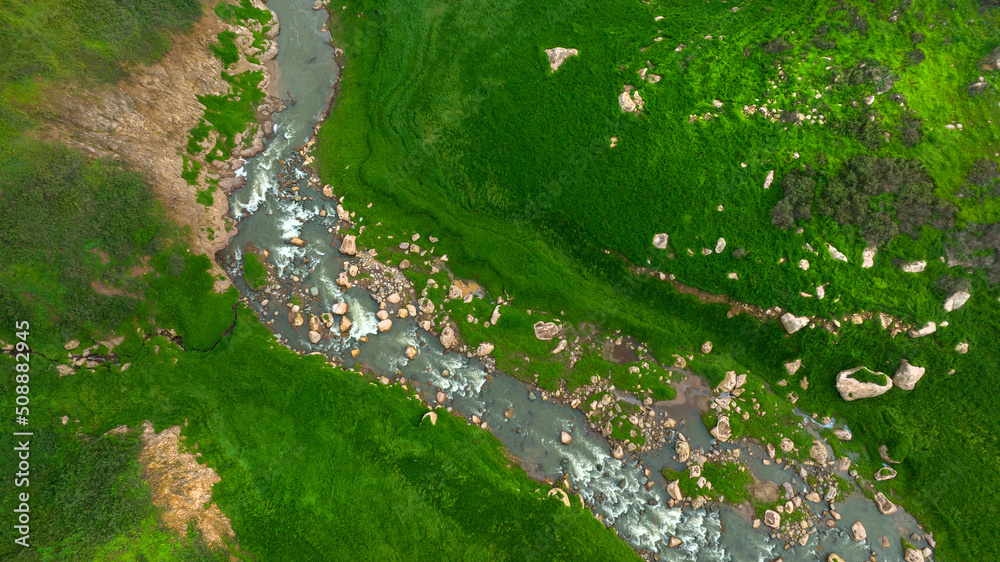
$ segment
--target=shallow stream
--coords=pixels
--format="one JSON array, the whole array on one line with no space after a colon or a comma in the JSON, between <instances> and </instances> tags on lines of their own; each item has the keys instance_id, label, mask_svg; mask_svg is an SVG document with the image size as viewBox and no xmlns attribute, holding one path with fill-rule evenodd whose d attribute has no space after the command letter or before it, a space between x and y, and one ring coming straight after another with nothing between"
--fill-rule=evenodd
<instances>
[{"instance_id":1,"label":"shallow stream","mask_svg":"<svg viewBox=\"0 0 1000 562\"><path fill-rule=\"evenodd\" d=\"M783 550L784 542L770 539L764 527L757 529L733 508L685 509L667 507L665 483L657 471L664 466L682 468L672 459L670 443L660 452L643 455L656 485L648 491L642 465L636 459L614 460L606 439L589 430L581 412L546 400L521 382L499 373L488 375L480 361L444 350L436 337L418 328L414 320L393 318L393 329L381 334L376 329L378 305L361 287L342 292L334 282L344 266L330 230L337 224L336 202L306 183L306 174L288 168L298 155L293 151L307 143L329 105L338 72L329 33L323 30L327 12L312 10L312 0L269 0L268 5L277 15L281 26L276 62L281 67L275 90L289 95L288 108L274 117L276 136L267 142L264 152L245 163L246 185L229 198L239 232L220 258L241 294L284 343L303 352L319 351L349 367L356 361L378 373L394 377L398 371L415 385L432 405L439 390L447 396L445 403L468 418L477 414L537 480L559 481L566 475L588 506L635 548L658 552L661 560L791 560L823 560L833 550L848 560L866 560L871 551L880 560L902 560L899 535L917 530L916 522L901 510L894 516L881 516L871 501L858 496L836 505L843 518L833 530L824 528L804 546ZM298 278L296 285L307 295L302 312L318 315L330 312L333 303L348 302L353 325L348 338L325 338L313 346L306 337L308 326L293 328L288 319L289 292L262 295L249 290L241 277L242 252L250 243L270 253L269 261L282 279ZM707 393L690 384L680 391L678 400L657 405L658 415L668 415L684 423L679 427L695 448L710 449L713 441L698 417L698 395L707 403ZM759 456L749 459L749 467L758 477L783 482L798 478L775 466L764 467ZM843 533L857 519L868 528L869 543L852 541ZM364 202L345 201L344 206L363 215ZM571 445L560 444L560 432L566 430L574 436ZM420 352L411 362L403 354L409 344ZM300 188L294 195L281 186L295 180ZM884 533L892 538L890 549L876 543ZM288 243L293 236L309 242L301 249ZM683 540L677 548L665 547L671 536ZM503 414L514 406L509 420ZM359 350L356 359L349 352Z\"/></svg>"}]
</instances>

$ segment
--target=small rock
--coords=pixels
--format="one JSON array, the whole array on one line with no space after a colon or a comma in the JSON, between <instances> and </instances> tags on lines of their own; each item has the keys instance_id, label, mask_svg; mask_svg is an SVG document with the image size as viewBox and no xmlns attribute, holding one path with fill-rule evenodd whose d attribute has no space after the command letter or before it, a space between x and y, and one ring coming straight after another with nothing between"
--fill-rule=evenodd
<instances>
[{"instance_id":1,"label":"small rock","mask_svg":"<svg viewBox=\"0 0 1000 562\"><path fill-rule=\"evenodd\" d=\"M948 296L944 302L943 307L947 313L962 308L971 296L969 292L965 291L957 291Z\"/></svg>"},{"instance_id":2,"label":"small rock","mask_svg":"<svg viewBox=\"0 0 1000 562\"><path fill-rule=\"evenodd\" d=\"M860 542L866 540L867 536L865 528L860 521L856 521L851 527L851 538L856 541Z\"/></svg>"},{"instance_id":3,"label":"small rock","mask_svg":"<svg viewBox=\"0 0 1000 562\"><path fill-rule=\"evenodd\" d=\"M555 47L545 50L550 64L551 72L556 72L557 70L567 58L578 55L578 49L570 48Z\"/></svg>"},{"instance_id":4,"label":"small rock","mask_svg":"<svg viewBox=\"0 0 1000 562\"><path fill-rule=\"evenodd\" d=\"M916 384L925 373L925 368L915 366L909 363L907 359L903 359L902 364L893 377L893 382L896 387L905 390L913 390Z\"/></svg>"},{"instance_id":5,"label":"small rock","mask_svg":"<svg viewBox=\"0 0 1000 562\"><path fill-rule=\"evenodd\" d=\"M478 347L476 351L476 355L480 357L484 357L488 355L494 351L494 344L487 342L482 342Z\"/></svg>"},{"instance_id":6,"label":"small rock","mask_svg":"<svg viewBox=\"0 0 1000 562\"><path fill-rule=\"evenodd\" d=\"M927 262L923 260L917 260L919 261L914 261L903 263L900 267L903 272L910 273L918 273L923 272L926 267Z\"/></svg>"},{"instance_id":7,"label":"small rock","mask_svg":"<svg viewBox=\"0 0 1000 562\"><path fill-rule=\"evenodd\" d=\"M557 336L559 332L559 327L554 323L541 321L533 325L535 337L540 340L547 341L551 340Z\"/></svg>"},{"instance_id":8,"label":"small rock","mask_svg":"<svg viewBox=\"0 0 1000 562\"><path fill-rule=\"evenodd\" d=\"M653 244L655 248L660 249L666 249L668 244L669 236L665 233L659 233L654 235L653 240Z\"/></svg>"},{"instance_id":9,"label":"small rock","mask_svg":"<svg viewBox=\"0 0 1000 562\"><path fill-rule=\"evenodd\" d=\"M418 351L416 347L412 345L408 345L405 351L405 355L407 359L412 360L418 355Z\"/></svg>"},{"instance_id":10,"label":"small rock","mask_svg":"<svg viewBox=\"0 0 1000 562\"><path fill-rule=\"evenodd\" d=\"M356 255L357 250L356 245L356 236L352 235L344 235L341 245L339 249L340 253L351 256Z\"/></svg>"},{"instance_id":11,"label":"small rock","mask_svg":"<svg viewBox=\"0 0 1000 562\"><path fill-rule=\"evenodd\" d=\"M912 329L908 331L908 336L914 339L927 336L936 332L937 326L935 322L931 321L921 328L916 330L912 330Z\"/></svg>"},{"instance_id":12,"label":"small rock","mask_svg":"<svg viewBox=\"0 0 1000 562\"><path fill-rule=\"evenodd\" d=\"M811 458L813 458L818 464L823 465L827 462L828 456L828 452L824 443L819 440L814 440L809 452Z\"/></svg>"},{"instance_id":13,"label":"small rock","mask_svg":"<svg viewBox=\"0 0 1000 562\"><path fill-rule=\"evenodd\" d=\"M564 445L568 445L572 443L572 437L568 432L564 431L562 431L560 435L560 442Z\"/></svg>"},{"instance_id":14,"label":"small rock","mask_svg":"<svg viewBox=\"0 0 1000 562\"><path fill-rule=\"evenodd\" d=\"M779 514L775 511L769 509L765 511L764 520L764 524L774 529L780 528L780 523L781 519Z\"/></svg>"},{"instance_id":15,"label":"small rock","mask_svg":"<svg viewBox=\"0 0 1000 562\"><path fill-rule=\"evenodd\" d=\"M388 319L378 321L377 328L379 332L385 332L391 329L392 325L392 320Z\"/></svg>"},{"instance_id":16,"label":"small rock","mask_svg":"<svg viewBox=\"0 0 1000 562\"><path fill-rule=\"evenodd\" d=\"M774 170L771 170L767 173L764 184L764 189L769 189L769 188L772 183L774 179Z\"/></svg>"},{"instance_id":17,"label":"small rock","mask_svg":"<svg viewBox=\"0 0 1000 562\"><path fill-rule=\"evenodd\" d=\"M675 501L683 501L683 496L679 488L679 480L673 480L668 483L667 488L668 493L671 498Z\"/></svg>"},{"instance_id":18,"label":"small rock","mask_svg":"<svg viewBox=\"0 0 1000 562\"><path fill-rule=\"evenodd\" d=\"M701 345L700 349L703 354L707 354L711 352L713 348L713 345L711 341L706 341Z\"/></svg>"},{"instance_id":19,"label":"small rock","mask_svg":"<svg viewBox=\"0 0 1000 562\"><path fill-rule=\"evenodd\" d=\"M780 320L787 333L794 334L809 323L809 318L804 316L800 317L796 317L795 315L787 312L781 316Z\"/></svg>"},{"instance_id":20,"label":"small rock","mask_svg":"<svg viewBox=\"0 0 1000 562\"><path fill-rule=\"evenodd\" d=\"M869 246L864 249L862 257L863 259L862 268L870 268L874 266L874 258L877 252L877 248L873 246Z\"/></svg>"}]
</instances>

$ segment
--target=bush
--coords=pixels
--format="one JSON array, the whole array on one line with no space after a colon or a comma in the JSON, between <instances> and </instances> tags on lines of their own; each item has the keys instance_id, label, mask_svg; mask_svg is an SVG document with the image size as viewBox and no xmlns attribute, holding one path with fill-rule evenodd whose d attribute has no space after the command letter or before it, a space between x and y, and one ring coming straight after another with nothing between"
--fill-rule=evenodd
<instances>
[{"instance_id":1,"label":"bush","mask_svg":"<svg viewBox=\"0 0 1000 562\"><path fill-rule=\"evenodd\" d=\"M772 54L776 54L790 50L795 47L785 39L780 36L772 40L763 44L762 49L767 53Z\"/></svg>"}]
</instances>

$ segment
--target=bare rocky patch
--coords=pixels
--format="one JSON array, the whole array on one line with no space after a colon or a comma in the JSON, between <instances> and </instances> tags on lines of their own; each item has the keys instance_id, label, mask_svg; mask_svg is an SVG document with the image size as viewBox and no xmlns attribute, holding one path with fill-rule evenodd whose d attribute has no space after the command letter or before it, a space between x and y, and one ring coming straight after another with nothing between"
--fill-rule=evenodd
<instances>
[{"instance_id":1,"label":"bare rocky patch","mask_svg":"<svg viewBox=\"0 0 1000 562\"><path fill-rule=\"evenodd\" d=\"M138 459L143 466L143 476L150 488L154 504L163 509L162 518L163 524L171 531L182 537L186 536L189 522L193 522L207 544L213 548L221 547L235 538L230 520L215 503L211 503L213 485L221 480L214 470L197 462L195 455L180 451L181 426L174 426L157 433L148 421L143 424L142 440L144 444Z\"/></svg>"}]
</instances>

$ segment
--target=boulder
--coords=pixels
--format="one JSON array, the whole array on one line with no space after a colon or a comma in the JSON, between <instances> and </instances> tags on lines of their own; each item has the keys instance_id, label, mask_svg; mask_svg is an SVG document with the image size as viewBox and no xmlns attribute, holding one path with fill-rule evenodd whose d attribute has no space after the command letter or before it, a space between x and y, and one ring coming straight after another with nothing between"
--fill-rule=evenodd
<instances>
[{"instance_id":1,"label":"boulder","mask_svg":"<svg viewBox=\"0 0 1000 562\"><path fill-rule=\"evenodd\" d=\"M905 358L893 377L893 384L897 387L903 390L913 390L916 384L925 373L925 368L915 366L909 363Z\"/></svg>"},{"instance_id":2,"label":"boulder","mask_svg":"<svg viewBox=\"0 0 1000 562\"><path fill-rule=\"evenodd\" d=\"M613 450L611 454L612 457L617 460L620 460L624 458L624 453L623 449L621 445L617 445Z\"/></svg>"},{"instance_id":3,"label":"boulder","mask_svg":"<svg viewBox=\"0 0 1000 562\"><path fill-rule=\"evenodd\" d=\"M310 330L308 333L308 337L311 344L317 344L322 340L322 335L318 332L314 330Z\"/></svg>"},{"instance_id":4,"label":"boulder","mask_svg":"<svg viewBox=\"0 0 1000 562\"><path fill-rule=\"evenodd\" d=\"M908 336L914 339L927 336L936 332L937 326L935 322L931 321L921 328L916 330L912 329L908 331Z\"/></svg>"},{"instance_id":5,"label":"boulder","mask_svg":"<svg viewBox=\"0 0 1000 562\"><path fill-rule=\"evenodd\" d=\"M733 391L736 386L736 375L735 371L727 371L723 380L716 388L717 391L721 393L727 393Z\"/></svg>"},{"instance_id":6,"label":"boulder","mask_svg":"<svg viewBox=\"0 0 1000 562\"><path fill-rule=\"evenodd\" d=\"M672 536L669 540L667 544L668 548L674 548L678 546L682 543L681 539Z\"/></svg>"},{"instance_id":7,"label":"boulder","mask_svg":"<svg viewBox=\"0 0 1000 562\"><path fill-rule=\"evenodd\" d=\"M351 320L346 316L342 316L339 327L341 332L347 332L351 330L352 324Z\"/></svg>"},{"instance_id":8,"label":"boulder","mask_svg":"<svg viewBox=\"0 0 1000 562\"><path fill-rule=\"evenodd\" d=\"M830 553L828 557L826 562L846 562L843 558L838 555L834 553Z\"/></svg>"},{"instance_id":9,"label":"boulder","mask_svg":"<svg viewBox=\"0 0 1000 562\"><path fill-rule=\"evenodd\" d=\"M866 530L863 525L860 521L855 521L851 527L851 538L856 541L860 542L866 540L867 536Z\"/></svg>"},{"instance_id":10,"label":"boulder","mask_svg":"<svg viewBox=\"0 0 1000 562\"><path fill-rule=\"evenodd\" d=\"M781 316L780 321L788 334L794 334L809 323L809 318L804 316L799 317L787 312Z\"/></svg>"},{"instance_id":11,"label":"boulder","mask_svg":"<svg viewBox=\"0 0 1000 562\"><path fill-rule=\"evenodd\" d=\"M715 247L715 253L720 254L725 248L727 244L725 239L721 237L720 237L717 242L716 246Z\"/></svg>"},{"instance_id":12,"label":"boulder","mask_svg":"<svg viewBox=\"0 0 1000 562\"><path fill-rule=\"evenodd\" d=\"M297 247L303 247L308 243L302 239L298 237L294 237L289 240L289 243Z\"/></svg>"},{"instance_id":13,"label":"boulder","mask_svg":"<svg viewBox=\"0 0 1000 562\"><path fill-rule=\"evenodd\" d=\"M618 102L620 106L622 112L636 112L637 106L630 95L627 91L621 93L618 98Z\"/></svg>"},{"instance_id":14,"label":"boulder","mask_svg":"<svg viewBox=\"0 0 1000 562\"><path fill-rule=\"evenodd\" d=\"M813 490L805 495L805 499L810 502L815 503L820 503L821 499L818 493Z\"/></svg>"},{"instance_id":15,"label":"boulder","mask_svg":"<svg viewBox=\"0 0 1000 562\"><path fill-rule=\"evenodd\" d=\"M555 72L567 58L578 55L579 54L577 49L571 48L553 47L555 48L545 49L551 69L551 72Z\"/></svg>"},{"instance_id":16,"label":"boulder","mask_svg":"<svg viewBox=\"0 0 1000 562\"><path fill-rule=\"evenodd\" d=\"M669 238L668 234L664 233L654 234L653 240L653 244L655 248L660 249L666 249L668 244Z\"/></svg>"},{"instance_id":17,"label":"boulder","mask_svg":"<svg viewBox=\"0 0 1000 562\"><path fill-rule=\"evenodd\" d=\"M455 332L451 326L447 326L442 329L440 336L440 342L443 347L447 349L453 346L457 343L457 338Z\"/></svg>"},{"instance_id":18,"label":"boulder","mask_svg":"<svg viewBox=\"0 0 1000 562\"><path fill-rule=\"evenodd\" d=\"M792 362L785 363L785 367L787 372L789 376L793 376L803 365L801 358L799 358Z\"/></svg>"},{"instance_id":19,"label":"boulder","mask_svg":"<svg viewBox=\"0 0 1000 562\"><path fill-rule=\"evenodd\" d=\"M484 357L488 355L493 352L494 348L494 344L487 342L483 342L477 347L476 354L480 357Z\"/></svg>"},{"instance_id":20,"label":"boulder","mask_svg":"<svg viewBox=\"0 0 1000 562\"><path fill-rule=\"evenodd\" d=\"M437 413L433 411L429 411L422 416L421 421L424 419L429 419L431 424L432 425L436 425L437 417Z\"/></svg>"},{"instance_id":21,"label":"boulder","mask_svg":"<svg viewBox=\"0 0 1000 562\"><path fill-rule=\"evenodd\" d=\"M533 325L535 337L540 340L548 341L551 340L557 336L559 332L559 326L552 322L548 322L540 321Z\"/></svg>"},{"instance_id":22,"label":"boulder","mask_svg":"<svg viewBox=\"0 0 1000 562\"><path fill-rule=\"evenodd\" d=\"M839 261L848 262L847 256L840 251L829 243L826 244L829 253L832 258Z\"/></svg>"},{"instance_id":23,"label":"boulder","mask_svg":"<svg viewBox=\"0 0 1000 562\"><path fill-rule=\"evenodd\" d=\"M342 315L346 315L349 309L349 305L344 302L333 304L332 309L333 314Z\"/></svg>"},{"instance_id":24,"label":"boulder","mask_svg":"<svg viewBox=\"0 0 1000 562\"><path fill-rule=\"evenodd\" d=\"M392 320L388 319L378 321L377 328L379 332L385 332L391 329L392 325Z\"/></svg>"},{"instance_id":25,"label":"boulder","mask_svg":"<svg viewBox=\"0 0 1000 562\"><path fill-rule=\"evenodd\" d=\"M501 315L500 310L501 305L496 305L492 313L490 321L490 325L496 325Z\"/></svg>"},{"instance_id":26,"label":"boulder","mask_svg":"<svg viewBox=\"0 0 1000 562\"><path fill-rule=\"evenodd\" d=\"M568 432L564 431L562 431L560 435L560 442L565 445L568 445L572 443L572 437Z\"/></svg>"},{"instance_id":27,"label":"boulder","mask_svg":"<svg viewBox=\"0 0 1000 562\"><path fill-rule=\"evenodd\" d=\"M864 249L862 257L863 259L862 268L870 268L874 266L874 258L877 252L877 248L873 246L869 246Z\"/></svg>"},{"instance_id":28,"label":"boulder","mask_svg":"<svg viewBox=\"0 0 1000 562\"><path fill-rule=\"evenodd\" d=\"M969 343L967 342L960 342L960 343L956 345L955 350L960 354L964 354L968 352L969 350Z\"/></svg>"},{"instance_id":29,"label":"boulder","mask_svg":"<svg viewBox=\"0 0 1000 562\"><path fill-rule=\"evenodd\" d=\"M788 437L784 437L781 439L780 446L781 450L786 453L791 452L794 448L794 444Z\"/></svg>"},{"instance_id":30,"label":"boulder","mask_svg":"<svg viewBox=\"0 0 1000 562\"><path fill-rule=\"evenodd\" d=\"M667 491L670 497L675 501L683 501L683 496L679 488L679 480L673 480L668 483L667 487Z\"/></svg>"},{"instance_id":31,"label":"boulder","mask_svg":"<svg viewBox=\"0 0 1000 562\"><path fill-rule=\"evenodd\" d=\"M774 529L779 528L781 523L781 518L779 514L775 511L769 509L765 511L764 518L764 524Z\"/></svg>"},{"instance_id":32,"label":"boulder","mask_svg":"<svg viewBox=\"0 0 1000 562\"><path fill-rule=\"evenodd\" d=\"M447 396L444 392L438 391L435 396L436 401L440 404L445 402L447 400ZM479 423L476 416L473 416L474 423Z\"/></svg>"},{"instance_id":33,"label":"boulder","mask_svg":"<svg viewBox=\"0 0 1000 562\"><path fill-rule=\"evenodd\" d=\"M838 439L842 441L849 441L852 439L852 435L850 431L842 429L835 429L833 432Z\"/></svg>"},{"instance_id":34,"label":"boulder","mask_svg":"<svg viewBox=\"0 0 1000 562\"><path fill-rule=\"evenodd\" d=\"M336 213L339 219L343 221L350 221L350 214L342 205L338 204L336 209Z\"/></svg>"},{"instance_id":35,"label":"boulder","mask_svg":"<svg viewBox=\"0 0 1000 562\"><path fill-rule=\"evenodd\" d=\"M853 377L854 373L867 368L863 366L860 366L855 368L839 372L836 378L836 387L842 398L847 401L851 401L864 398L870 398L883 394L892 388L893 384L891 380L886 377L886 384L882 385L875 383L862 383ZM875 372L876 375L884 375L883 373Z\"/></svg>"},{"instance_id":36,"label":"boulder","mask_svg":"<svg viewBox=\"0 0 1000 562\"><path fill-rule=\"evenodd\" d=\"M356 245L356 236L352 235L344 235L341 245L339 249L340 253L351 256L356 255L357 250Z\"/></svg>"},{"instance_id":37,"label":"boulder","mask_svg":"<svg viewBox=\"0 0 1000 562\"><path fill-rule=\"evenodd\" d=\"M685 440L678 440L675 446L675 452L678 458L678 462L682 463L687 462L690 457L690 447L689 443Z\"/></svg>"},{"instance_id":38,"label":"boulder","mask_svg":"<svg viewBox=\"0 0 1000 562\"><path fill-rule=\"evenodd\" d=\"M729 421L728 416L720 416L716 427L710 431L711 435L720 441L726 441L731 437L732 433Z\"/></svg>"},{"instance_id":39,"label":"boulder","mask_svg":"<svg viewBox=\"0 0 1000 562\"><path fill-rule=\"evenodd\" d=\"M568 493L564 490L558 487L554 487L549 490L548 495L549 497L553 496L557 496L557 498L563 502L566 507L570 507L571 504Z\"/></svg>"},{"instance_id":40,"label":"boulder","mask_svg":"<svg viewBox=\"0 0 1000 562\"><path fill-rule=\"evenodd\" d=\"M925 557L921 551L913 548L907 548L904 555L904 562L925 562Z\"/></svg>"},{"instance_id":41,"label":"boulder","mask_svg":"<svg viewBox=\"0 0 1000 562\"><path fill-rule=\"evenodd\" d=\"M774 179L774 170L770 170L767 174L765 180L763 188L765 189L769 189L769 188L772 183Z\"/></svg>"},{"instance_id":42,"label":"boulder","mask_svg":"<svg viewBox=\"0 0 1000 562\"><path fill-rule=\"evenodd\" d=\"M404 353L408 360L412 360L418 355L418 351L416 347L412 345L408 345Z\"/></svg>"},{"instance_id":43,"label":"boulder","mask_svg":"<svg viewBox=\"0 0 1000 562\"><path fill-rule=\"evenodd\" d=\"M897 476L897 471L891 467L886 466L881 468L875 472L874 477L876 481L884 481L892 479Z\"/></svg>"},{"instance_id":44,"label":"boulder","mask_svg":"<svg viewBox=\"0 0 1000 562\"><path fill-rule=\"evenodd\" d=\"M713 345L711 341L706 341L701 345L700 349L701 353L706 354L710 353L713 349Z\"/></svg>"},{"instance_id":45,"label":"boulder","mask_svg":"<svg viewBox=\"0 0 1000 562\"><path fill-rule=\"evenodd\" d=\"M821 465L825 465L828 459L828 452L824 443L819 440L814 440L809 452L811 458Z\"/></svg>"},{"instance_id":46,"label":"boulder","mask_svg":"<svg viewBox=\"0 0 1000 562\"><path fill-rule=\"evenodd\" d=\"M692 464L689 468L689 478L696 479L701 477L702 470L700 465L696 464Z\"/></svg>"},{"instance_id":47,"label":"boulder","mask_svg":"<svg viewBox=\"0 0 1000 562\"><path fill-rule=\"evenodd\" d=\"M923 260L917 260L903 263L900 267L903 272L910 273L918 273L923 272L926 267L927 262Z\"/></svg>"},{"instance_id":48,"label":"boulder","mask_svg":"<svg viewBox=\"0 0 1000 562\"><path fill-rule=\"evenodd\" d=\"M62 364L56 366L57 373L60 377L65 376L71 375L75 373L74 369L68 365Z\"/></svg>"},{"instance_id":49,"label":"boulder","mask_svg":"<svg viewBox=\"0 0 1000 562\"><path fill-rule=\"evenodd\" d=\"M948 296L942 305L947 313L962 308L971 296L969 292L965 291L957 291Z\"/></svg>"},{"instance_id":50,"label":"boulder","mask_svg":"<svg viewBox=\"0 0 1000 562\"><path fill-rule=\"evenodd\" d=\"M874 499L881 514L888 515L895 513L897 509L896 505L892 502L881 492L875 492Z\"/></svg>"},{"instance_id":51,"label":"boulder","mask_svg":"<svg viewBox=\"0 0 1000 562\"><path fill-rule=\"evenodd\" d=\"M80 341L77 339L72 339L64 345L64 349L69 350L67 351L76 349L80 345Z\"/></svg>"}]
</instances>

